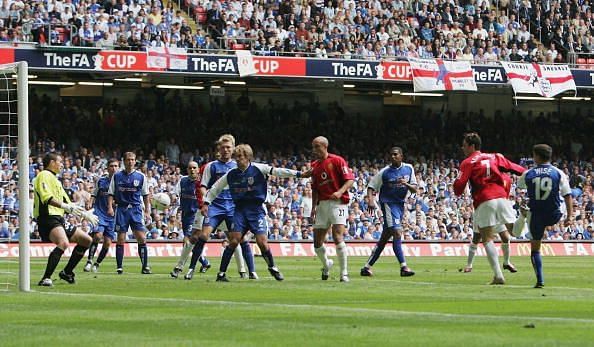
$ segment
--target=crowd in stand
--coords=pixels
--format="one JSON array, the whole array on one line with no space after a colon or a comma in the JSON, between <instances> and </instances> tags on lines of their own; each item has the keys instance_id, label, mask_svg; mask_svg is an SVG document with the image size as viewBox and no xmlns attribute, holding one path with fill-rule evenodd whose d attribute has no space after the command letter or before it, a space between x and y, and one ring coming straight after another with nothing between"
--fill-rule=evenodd
<instances>
[{"instance_id":1,"label":"crowd in stand","mask_svg":"<svg viewBox=\"0 0 594 347\"><path fill-rule=\"evenodd\" d=\"M547 231L547 239L591 239L593 226L593 143L574 131L579 127L581 135L594 132L591 114L565 115L561 123L558 114L517 114L503 116L500 111L487 117L483 112L457 115L428 111L423 115L402 111L397 125L391 116L372 118L348 114L337 104L279 104L271 100L261 106L244 95L236 101L230 100L203 105L192 99L182 99L175 93L168 96L143 93L124 106L114 99L101 105L52 100L45 95L39 97L33 89L31 93L31 155L29 173L32 180L43 168L41 161L46 152L59 152L65 156L65 170L59 177L73 201L88 208L95 180L106 172L108 158L120 158L124 151L132 149L138 154L139 169L146 174L151 192L172 192L190 160L204 163L213 159L213 141L224 133L233 133L238 141L251 144L256 152L256 161L297 169L308 165L310 143L314 135L323 134L330 138L330 151L345 156L357 178L351 192L347 240L376 240L382 231L381 216L367 213L366 187L370 178L389 162L388 149L395 145L404 147L405 161L414 164L420 191L408 198L404 222L406 240L468 240L472 233L472 203L469 195L454 197L452 183L462 155L458 148L462 133L473 128L484 137L484 151L498 151L524 165L531 165L527 155L536 141L550 143L556 151L554 162L569 175L575 198L576 223L567 229L558 224ZM306 179L272 179L267 200L270 239L281 240L311 239L311 187ZM0 217L0 238L18 238L18 221L16 217L19 206L16 183L18 173L10 143L4 138L2 144L0 202L3 212ZM149 235L151 239L180 239L181 224L174 194L172 207L163 213L154 212ZM163 120L164 110L179 115L192 115L191 121L183 116ZM518 208L522 193L513 188L511 198ZM155 132L148 129L160 129L155 138L144 137ZM514 127L506 126L509 117L514 117ZM214 232L212 238L223 238L224 233ZM91 230L84 221L80 227ZM260 125L248 129L255 121ZM101 124L95 128L87 124Z\"/></svg>"},{"instance_id":2,"label":"crowd in stand","mask_svg":"<svg viewBox=\"0 0 594 347\"><path fill-rule=\"evenodd\" d=\"M176 47L201 50L232 49L250 49L258 54L312 56L320 58L394 59L410 57L438 58L473 61L478 64L492 63L497 61L566 62L568 54L591 53L594 47L592 11L589 0L430 0L279 0L275 1L237 0L189 0L179 3L191 16L174 7L172 1L150 0L50 0L46 1L2 0L0 7L0 41L29 41L92 47L143 50L149 47ZM193 31L186 18L198 21L198 30Z\"/></svg>"}]
</instances>

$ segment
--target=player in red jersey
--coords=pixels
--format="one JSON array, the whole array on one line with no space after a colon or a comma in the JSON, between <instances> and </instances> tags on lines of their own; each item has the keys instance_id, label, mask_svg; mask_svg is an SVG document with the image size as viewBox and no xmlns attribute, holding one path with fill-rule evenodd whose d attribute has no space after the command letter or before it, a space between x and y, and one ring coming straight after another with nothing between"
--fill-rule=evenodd
<instances>
[{"instance_id":1,"label":"player in red jersey","mask_svg":"<svg viewBox=\"0 0 594 347\"><path fill-rule=\"evenodd\" d=\"M517 270L510 260L510 244L511 236L505 224L497 225L495 231L499 234L502 243L501 246L504 258L503 268L513 273L517 272ZM472 271L474 258L478 245L481 241L481 236L479 231L475 228L471 243L469 247L469 252L466 266L463 270L464 273L469 273ZM507 174L503 174L504 186L509 197L509 194L511 189L512 181L511 177Z\"/></svg>"},{"instance_id":2,"label":"player in red jersey","mask_svg":"<svg viewBox=\"0 0 594 347\"><path fill-rule=\"evenodd\" d=\"M505 186L504 172L511 172L518 175L522 174L525 170L522 166L513 163L500 154L486 153L481 153L481 137L476 133L466 133L463 138L462 149L467 158L462 161L458 178L454 181L454 191L456 195L462 195L467 184L470 183L471 191L475 210L473 216L473 227L479 230L483 244L485 248L489 262L494 273L494 278L491 284L505 284L505 279L499 266L498 253L493 241L498 225L505 224L510 233L517 216L511 204L508 200L508 191Z\"/></svg>"},{"instance_id":3,"label":"player in red jersey","mask_svg":"<svg viewBox=\"0 0 594 347\"><path fill-rule=\"evenodd\" d=\"M346 227L346 220L348 213L348 205L350 198L348 192L354 182L354 176L347 163L342 157L328 152L328 139L320 135L312 141L312 152L316 159L312 163L312 184L313 198L312 217L314 221L314 243L315 251L323 266L322 271L322 280L327 280L334 261L327 259L326 251L324 244L328 231L331 227L333 240L336 246L337 254L341 269L340 282L349 282L347 263L346 245L343 238Z\"/></svg>"}]
</instances>

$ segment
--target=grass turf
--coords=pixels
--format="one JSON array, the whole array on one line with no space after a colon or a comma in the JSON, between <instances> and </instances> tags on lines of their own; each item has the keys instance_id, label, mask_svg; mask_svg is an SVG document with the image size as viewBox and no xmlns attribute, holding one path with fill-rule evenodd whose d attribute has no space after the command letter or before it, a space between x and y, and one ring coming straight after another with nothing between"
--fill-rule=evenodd
<instances>
[{"instance_id":1,"label":"grass turf","mask_svg":"<svg viewBox=\"0 0 594 347\"><path fill-rule=\"evenodd\" d=\"M418 273L412 278L399 278L399 269L393 259L384 257L374 267L374 278L362 278L358 273L366 259L352 256L350 260L351 283L338 283L338 268L334 268L330 280L321 282L319 261L313 258L276 258L286 280L278 283L268 274L261 258L256 259L260 280L241 280L231 265L228 275L231 283L215 283L217 260L212 258L213 268L206 274L197 274L192 281L174 280L168 274L176 260L172 258L151 258L154 275L140 275L139 258L126 258L124 275L115 274L114 260L108 258L96 274L83 272L84 261L79 264L75 286L57 279L57 273L65 264L64 259L56 272L53 288L36 287L45 266L45 259L32 259L32 293L19 293L14 285L3 284L0 298L0 346L97 346L293 346L412 345L423 346L500 345L579 346L594 345L594 268L590 257L544 257L546 288L532 289L535 281L528 257L514 257L519 273L506 273L506 286L488 286L492 275L485 258L477 257L473 273L465 274L457 270L466 263L463 257L422 257L409 259L409 265ZM4 259L0 261L0 283L17 283L18 264Z\"/></svg>"}]
</instances>

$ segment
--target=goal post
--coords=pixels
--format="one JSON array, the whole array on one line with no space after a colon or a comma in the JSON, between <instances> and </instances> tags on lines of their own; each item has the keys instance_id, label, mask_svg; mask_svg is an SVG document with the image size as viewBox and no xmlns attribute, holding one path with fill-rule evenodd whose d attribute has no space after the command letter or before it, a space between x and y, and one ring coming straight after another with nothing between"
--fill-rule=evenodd
<instances>
[{"instance_id":1,"label":"goal post","mask_svg":"<svg viewBox=\"0 0 594 347\"><path fill-rule=\"evenodd\" d=\"M28 100L28 65L26 61L22 61L16 64L17 70L17 88L18 122L17 160L19 171L19 179L18 183L19 191L19 283L19 291L30 292L30 223L29 219L31 214L29 200L29 123Z\"/></svg>"}]
</instances>

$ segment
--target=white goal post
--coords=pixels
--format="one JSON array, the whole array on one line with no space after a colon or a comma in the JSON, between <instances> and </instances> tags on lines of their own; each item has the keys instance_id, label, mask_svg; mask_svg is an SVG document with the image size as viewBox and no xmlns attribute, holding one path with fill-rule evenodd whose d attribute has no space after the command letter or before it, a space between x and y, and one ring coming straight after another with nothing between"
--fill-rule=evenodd
<instances>
[{"instance_id":1,"label":"white goal post","mask_svg":"<svg viewBox=\"0 0 594 347\"><path fill-rule=\"evenodd\" d=\"M6 100L0 100L7 103L6 108L9 110L6 115L2 120L2 125L8 129L16 125L18 127L17 136L17 161L19 172L18 188L19 190L19 213L18 217L19 221L19 291L30 291L30 224L29 183L29 123L28 100L28 66L27 62L23 61L18 63L0 65L0 76L3 80L3 87L6 94ZM16 91L17 124L13 123L13 118L12 105L15 101L12 97ZM9 132L8 137L15 137Z\"/></svg>"}]
</instances>

